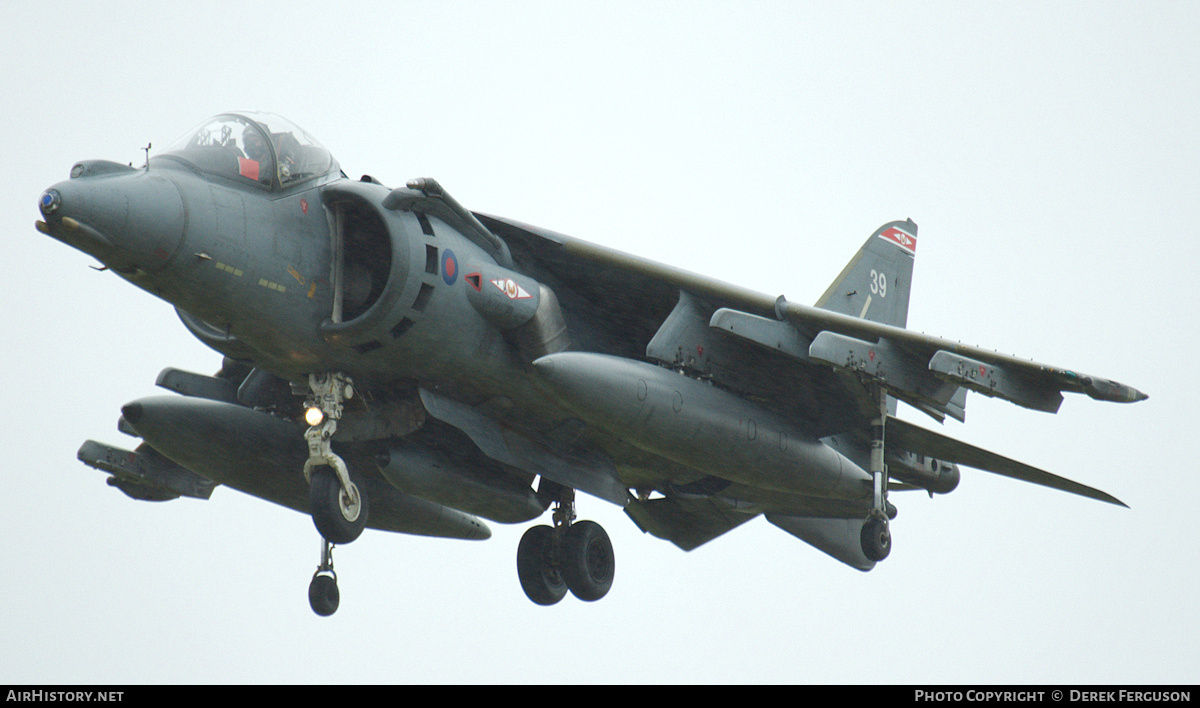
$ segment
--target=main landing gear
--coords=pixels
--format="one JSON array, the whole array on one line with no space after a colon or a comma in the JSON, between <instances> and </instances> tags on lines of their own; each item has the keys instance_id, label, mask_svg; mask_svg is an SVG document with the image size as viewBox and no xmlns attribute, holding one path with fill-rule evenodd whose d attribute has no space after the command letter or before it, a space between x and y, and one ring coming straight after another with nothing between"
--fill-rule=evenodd
<instances>
[{"instance_id":1,"label":"main landing gear","mask_svg":"<svg viewBox=\"0 0 1200 708\"><path fill-rule=\"evenodd\" d=\"M562 600L568 590L578 598L585 601L595 601L605 596L613 584L615 566L613 549L607 534L599 524L591 521L574 522L574 490L563 487L558 495L553 514L553 526L540 525L531 528L522 536L517 553L517 571L522 588L531 601L540 605L552 605Z\"/></svg>"},{"instance_id":2,"label":"main landing gear","mask_svg":"<svg viewBox=\"0 0 1200 708\"><path fill-rule=\"evenodd\" d=\"M309 602L315 613L322 616L332 615L337 609L340 597L332 560L333 545L349 543L359 537L365 528L368 515L367 498L356 484L350 480L348 469L340 456L333 452L330 441L337 428L337 420L342 416L343 402L353 397L353 386L349 377L337 372L322 374L310 374L309 381L311 395L306 404L306 421L310 426L305 435L309 450L309 457L305 464L304 475L310 486L309 502L314 524L322 537L321 562L309 585Z\"/></svg>"}]
</instances>

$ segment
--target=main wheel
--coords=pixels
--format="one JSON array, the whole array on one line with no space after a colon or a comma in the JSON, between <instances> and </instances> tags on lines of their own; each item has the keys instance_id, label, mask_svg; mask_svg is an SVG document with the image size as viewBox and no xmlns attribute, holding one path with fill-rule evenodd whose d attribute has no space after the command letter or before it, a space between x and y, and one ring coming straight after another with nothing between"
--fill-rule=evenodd
<instances>
[{"instance_id":1,"label":"main wheel","mask_svg":"<svg viewBox=\"0 0 1200 708\"><path fill-rule=\"evenodd\" d=\"M580 600L595 601L605 596L612 586L615 568L614 552L609 537L600 525L591 521L579 521L568 527L563 546L563 575L570 590Z\"/></svg>"},{"instance_id":2,"label":"main wheel","mask_svg":"<svg viewBox=\"0 0 1200 708\"><path fill-rule=\"evenodd\" d=\"M331 616L339 607L340 595L335 576L318 571L313 577L308 590L310 605L315 613L320 616Z\"/></svg>"},{"instance_id":3,"label":"main wheel","mask_svg":"<svg viewBox=\"0 0 1200 708\"><path fill-rule=\"evenodd\" d=\"M567 586L554 556L554 529L549 526L542 525L532 527L525 532L519 544L517 554L517 565L518 575L522 588L529 599L538 605L552 605L562 600L567 591Z\"/></svg>"},{"instance_id":4,"label":"main wheel","mask_svg":"<svg viewBox=\"0 0 1200 708\"><path fill-rule=\"evenodd\" d=\"M871 518L864 522L861 532L861 542L863 553L869 560L878 562L883 560L889 555L891 547L891 539L887 519Z\"/></svg>"},{"instance_id":5,"label":"main wheel","mask_svg":"<svg viewBox=\"0 0 1200 708\"><path fill-rule=\"evenodd\" d=\"M345 544L357 539L364 529L366 524L368 511L366 497L358 487L351 482L353 496L349 495L342 489L334 471L325 465L311 471L310 506L314 523L317 529L326 540L333 544Z\"/></svg>"}]
</instances>

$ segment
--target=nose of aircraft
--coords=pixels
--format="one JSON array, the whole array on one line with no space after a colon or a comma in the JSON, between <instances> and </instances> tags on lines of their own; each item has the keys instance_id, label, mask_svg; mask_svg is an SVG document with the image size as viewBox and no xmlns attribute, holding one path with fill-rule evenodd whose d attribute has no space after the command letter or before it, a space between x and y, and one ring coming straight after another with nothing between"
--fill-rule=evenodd
<instances>
[{"instance_id":1,"label":"nose of aircraft","mask_svg":"<svg viewBox=\"0 0 1200 708\"><path fill-rule=\"evenodd\" d=\"M40 196L38 204L44 220L37 223L38 230L91 255L119 272L154 272L170 261L182 243L186 219L184 205L179 191L172 181L155 173L105 161L86 161L73 166L69 180L55 184Z\"/></svg>"}]
</instances>

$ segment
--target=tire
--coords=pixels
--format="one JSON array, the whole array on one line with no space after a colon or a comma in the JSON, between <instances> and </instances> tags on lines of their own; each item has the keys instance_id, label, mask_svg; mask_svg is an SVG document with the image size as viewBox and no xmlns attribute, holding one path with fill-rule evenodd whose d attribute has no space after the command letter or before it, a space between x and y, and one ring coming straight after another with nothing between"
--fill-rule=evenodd
<instances>
[{"instance_id":1,"label":"tire","mask_svg":"<svg viewBox=\"0 0 1200 708\"><path fill-rule=\"evenodd\" d=\"M882 561L889 555L891 548L891 539L887 521L883 519L868 519L863 525L860 538L863 552L868 559L875 562Z\"/></svg>"},{"instance_id":2,"label":"tire","mask_svg":"<svg viewBox=\"0 0 1200 708\"><path fill-rule=\"evenodd\" d=\"M330 616L339 608L340 594L335 577L331 575L317 572L310 583L308 594L311 608L318 616Z\"/></svg>"},{"instance_id":3,"label":"tire","mask_svg":"<svg viewBox=\"0 0 1200 708\"><path fill-rule=\"evenodd\" d=\"M319 532L331 544L345 544L357 539L365 528L368 514L367 498L360 488L352 484L358 493L359 504L353 506L349 502L349 498L343 491L334 471L326 466L321 466L311 472L310 505L314 524Z\"/></svg>"},{"instance_id":4,"label":"tire","mask_svg":"<svg viewBox=\"0 0 1200 708\"><path fill-rule=\"evenodd\" d=\"M532 527L523 535L518 547L517 556L517 565L518 575L522 589L530 600L539 605L547 606L555 604L564 598L568 588L554 557L554 529L549 526L541 525Z\"/></svg>"},{"instance_id":5,"label":"tire","mask_svg":"<svg viewBox=\"0 0 1200 708\"><path fill-rule=\"evenodd\" d=\"M611 588L614 579L615 565L614 552L608 536L600 525L591 521L582 521L571 525L567 530L563 546L563 575L570 590L578 599L585 601L595 601L605 596Z\"/></svg>"}]
</instances>

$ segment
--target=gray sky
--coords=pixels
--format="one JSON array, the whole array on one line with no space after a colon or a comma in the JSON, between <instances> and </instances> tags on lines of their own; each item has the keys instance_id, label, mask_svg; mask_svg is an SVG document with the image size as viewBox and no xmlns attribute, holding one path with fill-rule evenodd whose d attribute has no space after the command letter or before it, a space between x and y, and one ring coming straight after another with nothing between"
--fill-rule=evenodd
<instances>
[{"instance_id":1,"label":"gray sky","mask_svg":"<svg viewBox=\"0 0 1200 708\"><path fill-rule=\"evenodd\" d=\"M742 1L625 3L226 3L153 6L137 3L6 4L0 12L0 95L4 96L3 282L4 456L0 485L0 682L966 682L1098 683L1195 682L1198 651L1197 470L1185 404L1198 391L1190 358L1198 342L1196 229L1200 173L1200 5L1193 3L800 3ZM525 526L493 525L490 542L459 542L371 532L336 553L343 605L332 619L313 616L305 588L318 560L318 537L309 518L221 487L209 501L133 502L74 457L85 438L133 447L115 428L121 404L149 394L163 366L213 373L220 357L189 337L170 308L33 229L37 196L81 158L141 163L143 145L164 146L208 115L234 108L270 110L293 119L325 144L354 179L366 172L391 185L433 175L468 208L518 219L798 301L813 302L877 225L911 216L921 227L909 327L1122 381L1152 395L1127 407L1070 395L1056 417L971 395L966 425L946 423L947 434L1113 493L1132 507L1127 510L969 470L953 495L898 494L892 557L861 575L759 519L689 554L639 531L616 506L581 496L579 515L603 523L617 548L617 583L602 602L533 606L516 583L515 548Z\"/></svg>"}]
</instances>

